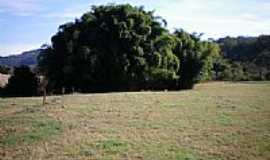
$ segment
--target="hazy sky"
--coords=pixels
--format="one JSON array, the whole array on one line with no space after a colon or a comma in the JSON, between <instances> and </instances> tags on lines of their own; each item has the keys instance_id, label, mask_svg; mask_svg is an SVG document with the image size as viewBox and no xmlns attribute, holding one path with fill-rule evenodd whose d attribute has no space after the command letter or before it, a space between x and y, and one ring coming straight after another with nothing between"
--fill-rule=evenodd
<instances>
[{"instance_id":1,"label":"hazy sky","mask_svg":"<svg viewBox=\"0 0 270 160\"><path fill-rule=\"evenodd\" d=\"M76 17L79 18L82 14L90 9L92 5L97 5L111 3L128 3L139 6L143 5L148 10L156 10L155 14L164 17L168 22L168 27L172 32L174 28L182 28L189 32L194 32L205 33L204 38L217 38L229 35L234 36L244 35L245 36L256 36L262 34L270 34L270 0L113 0L115 1L107 0L0 0L0 55L17 54L32 49L39 48L42 44L50 42L50 37L56 32L59 25L69 21L73 21Z\"/></svg>"}]
</instances>

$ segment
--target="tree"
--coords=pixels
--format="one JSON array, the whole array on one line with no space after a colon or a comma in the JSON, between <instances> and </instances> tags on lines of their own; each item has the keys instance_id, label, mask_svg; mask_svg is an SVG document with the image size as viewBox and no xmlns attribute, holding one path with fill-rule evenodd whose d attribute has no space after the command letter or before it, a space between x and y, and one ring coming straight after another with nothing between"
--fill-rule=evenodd
<instances>
[{"instance_id":1,"label":"tree","mask_svg":"<svg viewBox=\"0 0 270 160\"><path fill-rule=\"evenodd\" d=\"M87 92L90 91L128 90L139 90L143 85L153 83L152 79L157 76L162 80L166 81L171 78L175 78L177 72L179 67L179 61L172 51L173 40L168 40L172 38L169 33L162 25L163 21L160 22L160 17L155 17L152 12L145 11L142 7L133 7L130 5L107 5L105 6L93 6L91 11L85 14L74 22L63 25L59 27L59 32L52 37L52 46L48 47L45 52L39 59L39 67L48 78L51 88L59 90L63 87L70 91L72 87L79 91ZM163 71L166 74L158 74Z\"/></svg>"},{"instance_id":2,"label":"tree","mask_svg":"<svg viewBox=\"0 0 270 160\"><path fill-rule=\"evenodd\" d=\"M215 59L214 58L213 67L213 72L214 72L212 76L212 79L215 80L225 80L224 73L229 68L231 67L229 61L223 58L224 57L219 57ZM228 81L228 78L227 79Z\"/></svg>"},{"instance_id":3,"label":"tree","mask_svg":"<svg viewBox=\"0 0 270 160\"><path fill-rule=\"evenodd\" d=\"M141 7L135 7L128 5L119 5L93 6L91 11L84 14L81 18L77 19L73 22L61 25L57 34L52 37L52 46L48 46L44 53L39 58L39 68L49 81L48 88L60 92L62 87L67 91L74 90L84 92L91 92L119 90L162 89L190 89L199 81L211 79L213 64L213 59L218 56L219 51L219 47L210 41L200 41L200 35L190 34L182 30L178 30L172 35L165 27L168 23L160 17L155 17L153 11L146 11Z\"/></svg>"},{"instance_id":4,"label":"tree","mask_svg":"<svg viewBox=\"0 0 270 160\"><path fill-rule=\"evenodd\" d=\"M158 89L174 89L176 86L176 82L179 77L177 74L178 71L180 66L180 62L178 58L173 52L173 50L176 46L176 39L173 35L165 34L166 35L162 35L154 41L154 45L155 49L154 53L153 62L150 62L151 66L151 67L148 68L147 73L148 73L146 79L149 80L145 83L149 84L147 88L153 89L157 88Z\"/></svg>"},{"instance_id":5,"label":"tree","mask_svg":"<svg viewBox=\"0 0 270 160\"><path fill-rule=\"evenodd\" d=\"M9 78L8 84L6 86L3 91L4 96L13 96L11 97L20 96L36 96L38 91L38 80L37 76L33 73L31 71L29 67L25 66L20 66L22 67L16 67L15 66L13 75Z\"/></svg>"},{"instance_id":6,"label":"tree","mask_svg":"<svg viewBox=\"0 0 270 160\"><path fill-rule=\"evenodd\" d=\"M270 72L270 36L268 35L262 35L258 37L238 37L234 38L230 37L222 38L217 41L221 47L222 54L223 58L229 60L230 66L231 69L227 69L224 75L234 75L236 76L231 76L232 80L263 80L268 79L267 76ZM232 70L240 72L244 72L245 76L239 77L239 75L231 73ZM231 79L227 76L225 76L226 80Z\"/></svg>"},{"instance_id":7,"label":"tree","mask_svg":"<svg viewBox=\"0 0 270 160\"><path fill-rule=\"evenodd\" d=\"M189 89L193 88L194 84L202 80L205 80L210 78L211 77L211 73L213 66L213 60L214 58L219 56L219 46L211 42L206 41L202 41L200 40L200 36L198 36L194 34L189 34L183 30L178 30L174 33L177 39L177 44L174 51L175 55L179 58L180 62L180 68L178 72L179 77L179 88L182 89Z\"/></svg>"}]
</instances>

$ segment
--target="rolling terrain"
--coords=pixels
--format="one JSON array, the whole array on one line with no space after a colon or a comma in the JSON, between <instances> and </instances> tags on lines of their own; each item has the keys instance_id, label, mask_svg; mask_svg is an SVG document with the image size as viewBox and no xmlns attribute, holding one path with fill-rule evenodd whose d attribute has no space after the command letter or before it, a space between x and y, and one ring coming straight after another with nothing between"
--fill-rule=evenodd
<instances>
[{"instance_id":1,"label":"rolling terrain","mask_svg":"<svg viewBox=\"0 0 270 160\"><path fill-rule=\"evenodd\" d=\"M14 98L0 99L0 159L16 159L20 160L37 159L77 159L81 160L92 159L110 159L165 160L230 160L234 159L241 160L270 160L270 82L243 82L239 83L219 82L198 84L194 90L175 92L142 92L98 94L79 94L49 97L46 106L41 106L42 98Z\"/></svg>"}]
</instances>

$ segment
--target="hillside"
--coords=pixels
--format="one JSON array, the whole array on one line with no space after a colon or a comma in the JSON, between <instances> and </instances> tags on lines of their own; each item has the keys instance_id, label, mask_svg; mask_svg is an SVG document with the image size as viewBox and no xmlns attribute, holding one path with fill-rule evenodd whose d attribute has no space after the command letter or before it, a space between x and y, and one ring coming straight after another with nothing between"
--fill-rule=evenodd
<instances>
[{"instance_id":1,"label":"hillside","mask_svg":"<svg viewBox=\"0 0 270 160\"><path fill-rule=\"evenodd\" d=\"M37 64L37 58L40 53L41 53L42 49L36 49L38 50L34 50L21 53L23 54L9 56L5 57L0 57L0 65L12 67L16 66L25 65L32 66Z\"/></svg>"},{"instance_id":2,"label":"hillside","mask_svg":"<svg viewBox=\"0 0 270 160\"><path fill-rule=\"evenodd\" d=\"M266 160L270 159L270 82L264 82L228 83L216 82L197 85L194 90L177 92L151 92L96 94L80 94L49 97L45 107L40 106L42 98L20 98L0 99L0 159L16 159L20 160L37 159L74 159L78 160L89 159L103 159L172 160L229 160L233 159L244 160Z\"/></svg>"}]
</instances>

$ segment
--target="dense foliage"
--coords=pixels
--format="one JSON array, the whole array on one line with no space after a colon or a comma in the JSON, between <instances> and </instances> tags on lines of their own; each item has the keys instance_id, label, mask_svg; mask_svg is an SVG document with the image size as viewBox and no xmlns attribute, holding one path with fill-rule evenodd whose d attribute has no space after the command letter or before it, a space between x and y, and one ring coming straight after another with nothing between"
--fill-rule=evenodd
<instances>
[{"instance_id":1,"label":"dense foliage","mask_svg":"<svg viewBox=\"0 0 270 160\"><path fill-rule=\"evenodd\" d=\"M215 64L220 66L223 70L218 69L217 65L214 71L221 74L215 78L222 80L270 80L270 36L263 35L258 37L240 37L234 38L228 37L219 39L217 42L220 46L222 52L223 60L217 60Z\"/></svg>"},{"instance_id":2,"label":"dense foliage","mask_svg":"<svg viewBox=\"0 0 270 160\"><path fill-rule=\"evenodd\" d=\"M202 80L207 80L211 79L212 76L213 60L219 56L219 47L215 44L210 42L204 41L200 41L200 37L195 35L192 35L187 33L182 30L179 30L175 32L175 36L177 39L177 46L174 53L176 54L179 59L180 63L180 68L178 72L179 77L179 87L182 89L188 89L193 88L193 85L198 82Z\"/></svg>"},{"instance_id":3,"label":"dense foliage","mask_svg":"<svg viewBox=\"0 0 270 160\"><path fill-rule=\"evenodd\" d=\"M96 91L127 90L152 89L190 89L197 82L201 79L207 79L211 70L213 57L217 56L219 51L217 46L213 43L200 41L199 36L189 34L181 30L177 31L171 35L166 28L166 21L159 17L155 17L152 12L145 11L142 7L135 7L128 5L107 5L105 6L94 6L91 11L85 14L74 22L65 24L59 27L58 33L52 37L52 46L48 46L44 53L39 58L39 65L40 69L49 80L49 86L51 90L59 91L64 87L66 91L74 90L83 92Z\"/></svg>"},{"instance_id":4,"label":"dense foliage","mask_svg":"<svg viewBox=\"0 0 270 160\"><path fill-rule=\"evenodd\" d=\"M37 95L39 86L39 82L37 76L32 72L31 71L29 67L25 66L20 66L22 67L15 67L13 73L11 77L9 78L8 83L2 90L1 88L1 95L4 96L33 96Z\"/></svg>"},{"instance_id":5,"label":"dense foliage","mask_svg":"<svg viewBox=\"0 0 270 160\"><path fill-rule=\"evenodd\" d=\"M0 73L3 74L9 74L11 69L9 67L0 65Z\"/></svg>"}]
</instances>

